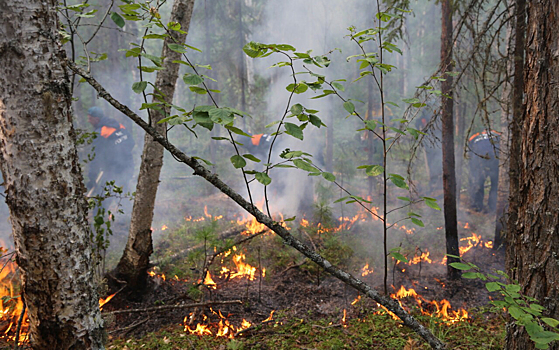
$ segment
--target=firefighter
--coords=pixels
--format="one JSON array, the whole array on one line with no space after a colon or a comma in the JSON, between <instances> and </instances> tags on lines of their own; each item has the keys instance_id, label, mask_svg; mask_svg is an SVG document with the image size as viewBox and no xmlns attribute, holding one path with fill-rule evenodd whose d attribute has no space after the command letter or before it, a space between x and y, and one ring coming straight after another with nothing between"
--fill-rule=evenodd
<instances>
[{"instance_id":1,"label":"firefighter","mask_svg":"<svg viewBox=\"0 0 559 350\"><path fill-rule=\"evenodd\" d=\"M242 143L242 147L248 151L251 154L263 161L266 162L271 143L273 139L273 136L266 134L257 134L249 138L245 136L241 136L236 140L241 143Z\"/></svg>"},{"instance_id":2,"label":"firefighter","mask_svg":"<svg viewBox=\"0 0 559 350\"><path fill-rule=\"evenodd\" d=\"M110 118L106 117L99 107L91 107L88 111L88 121L94 128L96 136L92 144L94 148L95 157L89 164L88 196L102 194L106 182L114 180L116 185L122 186L125 193L128 189L128 184L133 175L134 167L132 153L134 142L130 134L123 125Z\"/></svg>"},{"instance_id":3,"label":"firefighter","mask_svg":"<svg viewBox=\"0 0 559 350\"><path fill-rule=\"evenodd\" d=\"M468 141L469 147L473 154L469 162L469 171L470 195L471 207L478 212L484 210L484 196L486 179L490 178L490 188L488 200L488 205L489 211L494 211L496 206L499 171L499 161L496 156L495 145L498 145L499 139L499 134L495 131L485 131L472 135Z\"/></svg>"}]
</instances>

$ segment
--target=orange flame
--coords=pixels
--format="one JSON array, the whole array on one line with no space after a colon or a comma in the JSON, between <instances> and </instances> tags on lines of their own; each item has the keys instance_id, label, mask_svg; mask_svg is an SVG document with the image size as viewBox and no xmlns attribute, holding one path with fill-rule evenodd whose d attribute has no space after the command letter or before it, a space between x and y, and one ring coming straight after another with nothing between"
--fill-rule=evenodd
<instances>
[{"instance_id":1,"label":"orange flame","mask_svg":"<svg viewBox=\"0 0 559 350\"><path fill-rule=\"evenodd\" d=\"M104 299L102 298L99 299L99 307L101 311L102 309L102 307L110 301L116 294L115 292L114 294L110 295Z\"/></svg>"},{"instance_id":2,"label":"orange flame","mask_svg":"<svg viewBox=\"0 0 559 350\"><path fill-rule=\"evenodd\" d=\"M273 314L275 311L276 310L272 310L269 317L266 319L262 321L262 323L271 321L273 316Z\"/></svg>"},{"instance_id":3,"label":"orange flame","mask_svg":"<svg viewBox=\"0 0 559 350\"><path fill-rule=\"evenodd\" d=\"M168 230L168 226L167 225L163 225L161 228L162 231L166 230L167 228Z\"/></svg>"},{"instance_id":4,"label":"orange flame","mask_svg":"<svg viewBox=\"0 0 559 350\"><path fill-rule=\"evenodd\" d=\"M207 271L207 273L203 283L205 285L209 288L214 289L218 288L217 287L216 283L213 280L209 271Z\"/></svg>"},{"instance_id":5,"label":"orange flame","mask_svg":"<svg viewBox=\"0 0 559 350\"><path fill-rule=\"evenodd\" d=\"M361 276L363 277L373 273L374 271L371 267L369 270L369 264L367 263L362 269L362 271Z\"/></svg>"},{"instance_id":6,"label":"orange flame","mask_svg":"<svg viewBox=\"0 0 559 350\"><path fill-rule=\"evenodd\" d=\"M418 294L415 290L411 288L407 290L404 286L402 286L397 292L390 295L392 298L396 299L403 308L403 306L400 300L406 298L413 298L416 302L422 314L433 317L437 317L447 324L451 324L463 321L467 321L469 317L468 312L462 308L457 311L451 310L451 305L449 301L445 299L439 302L435 300L429 301ZM395 319L399 319L392 313L385 308L377 304ZM434 310L430 312L428 309ZM421 305L426 305L425 308Z\"/></svg>"}]
</instances>

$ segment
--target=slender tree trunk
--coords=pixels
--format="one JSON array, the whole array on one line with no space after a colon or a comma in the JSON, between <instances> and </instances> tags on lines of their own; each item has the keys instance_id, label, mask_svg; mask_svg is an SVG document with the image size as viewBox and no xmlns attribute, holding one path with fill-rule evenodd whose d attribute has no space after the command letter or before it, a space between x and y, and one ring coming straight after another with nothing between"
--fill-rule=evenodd
<instances>
[{"instance_id":1,"label":"slender tree trunk","mask_svg":"<svg viewBox=\"0 0 559 350\"><path fill-rule=\"evenodd\" d=\"M521 100L517 101L512 101L512 83L506 82L503 88L501 101L505 101L501 113L501 133L499 143L499 167L498 190L496 209L495 234L494 237L494 249L501 250L504 248L503 244L505 241L503 236L506 229L506 212L508 207L510 182L509 176L510 168L509 162L510 150L510 138L511 114L515 104L518 103L521 105ZM511 44L512 31L516 26L516 21L511 21L512 25L508 26L506 35L509 51ZM507 62L507 71L506 73L509 77L514 75L514 62ZM511 15L514 16L513 10L511 8ZM511 101L513 105L513 107L509 106Z\"/></svg>"},{"instance_id":2,"label":"slender tree trunk","mask_svg":"<svg viewBox=\"0 0 559 350\"><path fill-rule=\"evenodd\" d=\"M328 118L328 126L326 129L326 143L325 162L326 170L329 172L333 172L333 162L334 154L333 150L334 142L334 118L331 114Z\"/></svg>"},{"instance_id":3,"label":"slender tree trunk","mask_svg":"<svg viewBox=\"0 0 559 350\"><path fill-rule=\"evenodd\" d=\"M103 322L100 315L93 269L89 226L87 222L87 205L83 180L79 166L72 120L70 84L62 62L65 58L58 39L57 3L53 0L43 1L13 0L4 2L0 14L0 138L1 166L4 179L17 256L16 260L21 270L23 294L30 320L29 333L32 349L103 349Z\"/></svg>"},{"instance_id":4,"label":"slender tree trunk","mask_svg":"<svg viewBox=\"0 0 559 350\"><path fill-rule=\"evenodd\" d=\"M559 67L557 63L557 44L559 40L559 33L556 29L556 15L559 10L559 0L527 2L527 16L524 15L524 2L517 1L517 20L516 43L518 51L515 50L515 76L514 89L515 99L512 135L520 130L520 156L511 158L511 169L515 163L520 171L511 176L511 212L516 220L509 225L510 233L507 238L507 266L510 276L520 284L522 293L538 300L541 305L545 307L544 316L559 319L559 266L557 253L559 248L559 164L557 160L559 119L559 87L556 82L559 78ZM507 326L506 349L534 349L535 347L524 328L511 324ZM516 79L523 70L521 63L522 47L525 47L524 83L525 109L520 105L521 98L517 89L522 83ZM559 342L550 343L550 349L559 349ZM517 124L519 113L523 112L522 124ZM527 18L527 28L522 32L525 18ZM526 33L526 42L523 46L523 33ZM513 193L513 183L519 185ZM511 149L516 146L516 142L512 142Z\"/></svg>"},{"instance_id":5,"label":"slender tree trunk","mask_svg":"<svg viewBox=\"0 0 559 350\"><path fill-rule=\"evenodd\" d=\"M449 75L445 75L446 80L441 83L441 90L443 95L447 95L449 97L442 97L442 141L443 163L444 216L445 220L446 252L451 255L459 256L458 241L456 200L456 183L455 168L454 145L454 138L452 86L453 78ZM452 5L450 0L441 0L442 20L441 43L441 58L442 72L448 72L452 71L452 47L453 43L452 16ZM448 257L447 262L448 269L447 274L449 279L457 279L461 277L459 271L451 267L449 264L460 260L456 258Z\"/></svg>"},{"instance_id":6,"label":"slender tree trunk","mask_svg":"<svg viewBox=\"0 0 559 350\"><path fill-rule=\"evenodd\" d=\"M129 236L125 250L115 270L115 274L118 279L126 281L128 290L138 297L145 286L149 264L149 258L153 250L152 244L151 227L156 196L161 169L163 165L163 147L152 139L150 135L146 134L134 204L132 214ZM173 38L166 38L162 53L164 70L159 70L156 77L155 86L163 93L166 103L172 103L176 81L178 77L179 64L172 63L173 60L180 60L180 54L168 48L168 44L176 42L183 43L187 36L176 31L171 31ZM170 21L180 23L182 31L188 31L194 4L194 0L174 0ZM165 114L155 110L151 110L151 124L160 134L165 134L166 123L158 124L159 120L170 114L170 107L165 107Z\"/></svg>"}]
</instances>

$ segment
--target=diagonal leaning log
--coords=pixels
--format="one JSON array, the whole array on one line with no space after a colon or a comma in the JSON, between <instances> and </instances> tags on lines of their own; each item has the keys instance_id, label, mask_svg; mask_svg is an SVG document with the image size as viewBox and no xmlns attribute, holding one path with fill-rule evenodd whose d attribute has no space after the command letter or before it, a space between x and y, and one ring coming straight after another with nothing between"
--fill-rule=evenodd
<instances>
[{"instance_id":1,"label":"diagonal leaning log","mask_svg":"<svg viewBox=\"0 0 559 350\"><path fill-rule=\"evenodd\" d=\"M67 66L73 71L84 78L98 93L105 100L132 120L179 160L193 169L195 175L202 177L238 204L249 213L255 217L257 221L265 225L281 237L286 244L294 248L310 259L329 273L351 287L371 298L399 317L405 325L422 337L433 349L446 349L445 344L432 334L429 329L422 325L399 305L397 301L387 296L382 295L360 280L334 266L319 254L294 237L279 223L263 213L256 207L247 201L239 194L218 178L218 174L213 173L203 166L195 159L185 154L169 142L166 137L158 133L147 123L127 107L116 100L90 75L71 61L67 61Z\"/></svg>"}]
</instances>

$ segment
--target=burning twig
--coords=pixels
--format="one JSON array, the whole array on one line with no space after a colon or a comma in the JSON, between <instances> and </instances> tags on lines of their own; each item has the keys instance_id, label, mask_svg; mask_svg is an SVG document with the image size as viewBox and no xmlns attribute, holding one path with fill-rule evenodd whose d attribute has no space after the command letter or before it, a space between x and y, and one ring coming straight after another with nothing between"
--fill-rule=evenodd
<instances>
[{"instance_id":1,"label":"burning twig","mask_svg":"<svg viewBox=\"0 0 559 350\"><path fill-rule=\"evenodd\" d=\"M267 324L273 321L273 320L269 319L271 320L266 320L259 324L256 324L245 329L243 329L235 333L233 337L236 338L240 335L243 334L247 335L245 334L251 333L259 328L259 326Z\"/></svg>"},{"instance_id":2,"label":"burning twig","mask_svg":"<svg viewBox=\"0 0 559 350\"><path fill-rule=\"evenodd\" d=\"M16 330L15 339L14 350L18 350L19 348L19 340L21 328L26 309L26 305L24 301L23 303L23 307L18 321Z\"/></svg>"},{"instance_id":3,"label":"burning twig","mask_svg":"<svg viewBox=\"0 0 559 350\"><path fill-rule=\"evenodd\" d=\"M118 310L110 312L102 313L104 315L112 315L130 313L136 313L156 311L162 311L176 309L192 308L201 307L205 307L215 305L241 304L243 302L239 300L233 300L231 301L219 301L200 303L189 304L173 305L166 305L155 307L138 309L134 309Z\"/></svg>"}]
</instances>

